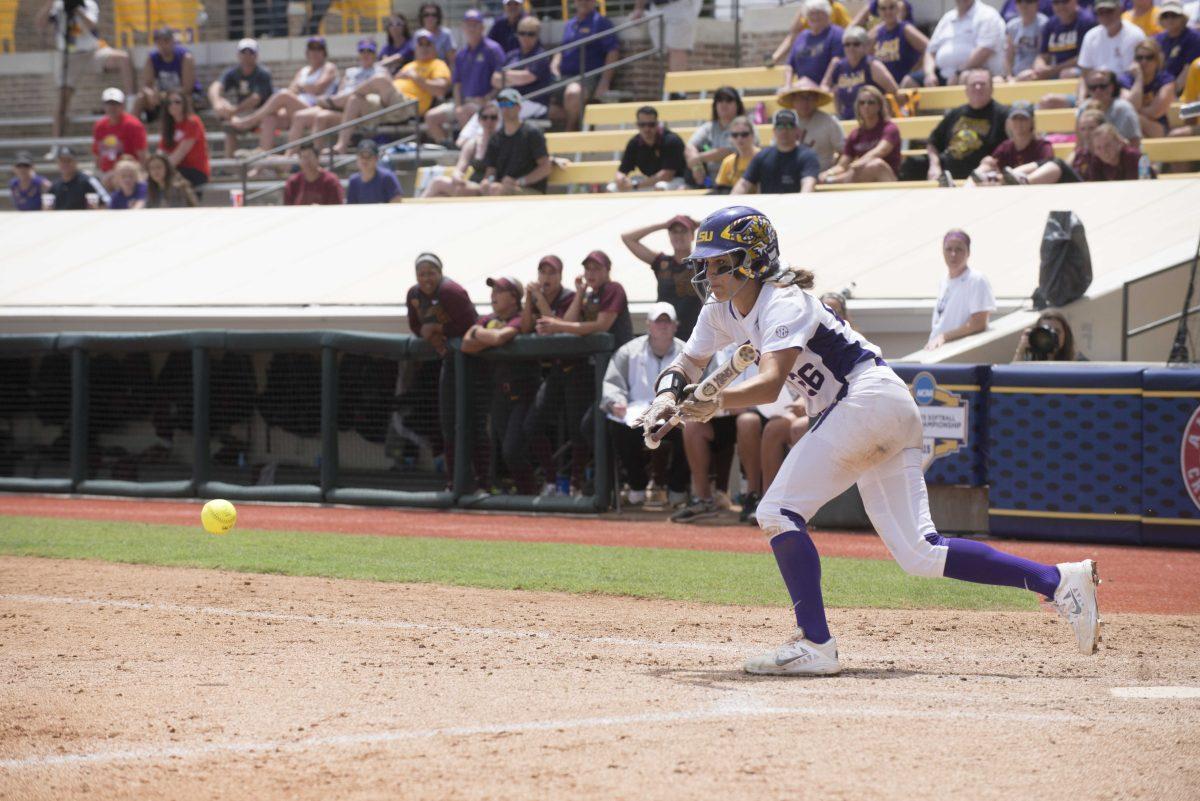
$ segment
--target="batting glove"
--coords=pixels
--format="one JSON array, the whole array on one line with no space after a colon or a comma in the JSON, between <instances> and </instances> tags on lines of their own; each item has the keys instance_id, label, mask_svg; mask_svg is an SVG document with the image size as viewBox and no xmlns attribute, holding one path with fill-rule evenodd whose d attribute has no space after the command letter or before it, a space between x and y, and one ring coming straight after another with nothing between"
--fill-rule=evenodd
<instances>
[{"instance_id":1,"label":"batting glove","mask_svg":"<svg viewBox=\"0 0 1200 801\"><path fill-rule=\"evenodd\" d=\"M685 399L679 407L680 418L686 423L693 422L702 423L707 422L722 409L722 399L720 395L710 400L701 400L695 397L694 392L697 386L693 384L685 388Z\"/></svg>"}]
</instances>

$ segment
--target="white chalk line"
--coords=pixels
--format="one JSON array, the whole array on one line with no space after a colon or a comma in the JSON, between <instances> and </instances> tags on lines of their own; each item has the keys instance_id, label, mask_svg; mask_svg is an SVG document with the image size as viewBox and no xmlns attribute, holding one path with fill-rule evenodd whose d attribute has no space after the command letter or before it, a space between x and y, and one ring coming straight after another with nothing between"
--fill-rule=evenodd
<instances>
[{"instance_id":1,"label":"white chalk line","mask_svg":"<svg viewBox=\"0 0 1200 801\"><path fill-rule=\"evenodd\" d=\"M1129 699L1200 699L1200 687L1188 686L1131 686L1129 687L1114 687L1109 690L1114 697Z\"/></svg>"},{"instance_id":2,"label":"white chalk line","mask_svg":"<svg viewBox=\"0 0 1200 801\"><path fill-rule=\"evenodd\" d=\"M735 653L744 654L748 646L725 643L712 643L677 641L663 641L605 636L592 636L533 630L513 630L485 627L469 627L451 624L427 623L399 620L327 616L280 612L245 610L208 606L195 606L167 603L157 603L21 594L0 594L0 601L37 604L54 604L190 614L195 614L279 622L313 623L356 628L375 628L396 630L439 631L468 635L504 637L518 639L558 640L603 645L616 645L663 650L676 650Z\"/></svg>"},{"instance_id":3,"label":"white chalk line","mask_svg":"<svg viewBox=\"0 0 1200 801\"><path fill-rule=\"evenodd\" d=\"M239 743L235 742L172 746L156 745L128 749L64 754L37 755L0 761L0 770L97 765L119 762L141 761L160 762L167 760L258 753L295 753L317 748L352 748L426 739L589 729L646 724L701 722L726 719L792 716L818 718L888 718L987 721L1005 720L1035 724L1092 723L1095 718L1063 713L978 712L962 710L926 710L879 707L828 708L824 707L775 707L752 704L746 705L723 704L704 709L630 715L579 718L341 734L290 740L270 740ZM1127 723L1128 716L1119 719Z\"/></svg>"}]
</instances>

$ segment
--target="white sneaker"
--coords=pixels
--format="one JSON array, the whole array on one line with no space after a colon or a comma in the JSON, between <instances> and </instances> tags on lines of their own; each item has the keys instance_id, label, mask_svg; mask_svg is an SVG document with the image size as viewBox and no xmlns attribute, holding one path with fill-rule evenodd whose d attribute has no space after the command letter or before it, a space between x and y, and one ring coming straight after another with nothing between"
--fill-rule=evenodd
<instances>
[{"instance_id":1,"label":"white sneaker","mask_svg":"<svg viewBox=\"0 0 1200 801\"><path fill-rule=\"evenodd\" d=\"M833 675L840 672L837 649L836 638L831 637L825 644L817 644L805 639L802 629L797 628L791 639L780 646L774 652L747 659L743 666L746 673L765 675Z\"/></svg>"},{"instance_id":2,"label":"white sneaker","mask_svg":"<svg viewBox=\"0 0 1200 801\"><path fill-rule=\"evenodd\" d=\"M552 483L545 483L540 494L541 497L554 497L558 496L557 484Z\"/></svg>"},{"instance_id":3,"label":"white sneaker","mask_svg":"<svg viewBox=\"0 0 1200 801\"><path fill-rule=\"evenodd\" d=\"M646 490L632 490L632 489L627 492L627 503L631 505L640 505L645 503L647 496Z\"/></svg>"},{"instance_id":4,"label":"white sneaker","mask_svg":"<svg viewBox=\"0 0 1200 801\"><path fill-rule=\"evenodd\" d=\"M1055 592L1052 604L1055 609L1073 628L1079 650L1082 654L1089 655L1096 653L1101 636L1101 623L1099 615L1096 589L1099 583L1098 570L1094 560L1086 560L1079 562L1057 564L1061 576L1060 583Z\"/></svg>"}]
</instances>

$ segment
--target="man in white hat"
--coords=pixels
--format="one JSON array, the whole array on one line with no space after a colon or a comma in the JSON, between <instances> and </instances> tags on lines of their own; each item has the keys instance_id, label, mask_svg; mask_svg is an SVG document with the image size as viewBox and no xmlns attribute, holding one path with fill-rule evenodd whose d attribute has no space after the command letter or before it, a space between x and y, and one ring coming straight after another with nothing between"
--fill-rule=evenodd
<instances>
[{"instance_id":1,"label":"man in white hat","mask_svg":"<svg viewBox=\"0 0 1200 801\"><path fill-rule=\"evenodd\" d=\"M102 92L102 101L105 113L93 126L92 152L97 157L96 165L100 179L110 192L114 187L114 169L118 160L124 155L132 156L140 163L144 163L148 155L147 134L145 127L137 117L125 111L125 95L119 88L109 87Z\"/></svg>"},{"instance_id":2,"label":"man in white hat","mask_svg":"<svg viewBox=\"0 0 1200 801\"><path fill-rule=\"evenodd\" d=\"M272 77L270 71L258 64L258 44L253 38L243 38L237 44L237 65L229 68L209 86L207 93L211 108L220 119L227 122L235 116L244 116L259 108L273 93ZM225 139L225 156L232 159L236 148L236 132L227 127Z\"/></svg>"}]
</instances>

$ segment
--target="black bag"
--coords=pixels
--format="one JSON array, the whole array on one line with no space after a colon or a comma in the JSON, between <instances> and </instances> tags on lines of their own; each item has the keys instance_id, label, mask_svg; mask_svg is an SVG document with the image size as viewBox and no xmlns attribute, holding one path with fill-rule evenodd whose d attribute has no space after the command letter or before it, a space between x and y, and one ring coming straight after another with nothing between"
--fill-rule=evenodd
<instances>
[{"instance_id":1,"label":"black bag","mask_svg":"<svg viewBox=\"0 0 1200 801\"><path fill-rule=\"evenodd\" d=\"M1073 211L1051 211L1048 216L1043 235L1038 287L1033 294L1033 306L1039 310L1050 306L1061 307L1083 296L1092 281L1092 265L1084 227Z\"/></svg>"}]
</instances>

